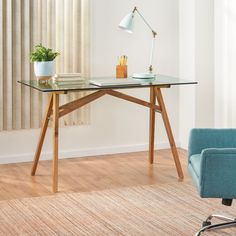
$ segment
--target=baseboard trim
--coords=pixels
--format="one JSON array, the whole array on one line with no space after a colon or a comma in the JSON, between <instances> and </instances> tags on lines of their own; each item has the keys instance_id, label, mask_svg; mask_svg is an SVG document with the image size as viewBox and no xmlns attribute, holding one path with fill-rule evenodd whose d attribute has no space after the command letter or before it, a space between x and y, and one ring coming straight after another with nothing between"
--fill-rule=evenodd
<instances>
[{"instance_id":1,"label":"baseboard trim","mask_svg":"<svg viewBox=\"0 0 236 236\"><path fill-rule=\"evenodd\" d=\"M130 145L114 146L105 147L93 148L83 149L67 150L63 150L59 152L59 155L60 159L73 158L85 157L92 156L98 156L111 154L124 153L136 152L143 151L147 151L148 149L148 144L138 144L134 145ZM26 153L24 154L14 155L0 156L0 164L20 163L27 162L32 162L34 155L34 153ZM40 160L51 160L52 158L52 152L42 152L41 155ZM169 143L163 142L155 145L155 149L163 149L170 148ZM179 146L177 141L175 145Z\"/></svg>"}]
</instances>

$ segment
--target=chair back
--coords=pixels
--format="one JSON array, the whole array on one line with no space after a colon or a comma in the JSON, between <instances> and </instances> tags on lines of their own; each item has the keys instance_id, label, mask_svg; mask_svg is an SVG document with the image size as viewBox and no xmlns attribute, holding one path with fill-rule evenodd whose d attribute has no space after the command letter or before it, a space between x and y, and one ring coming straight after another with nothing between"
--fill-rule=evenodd
<instances>
[{"instance_id":1,"label":"chair back","mask_svg":"<svg viewBox=\"0 0 236 236\"><path fill-rule=\"evenodd\" d=\"M192 129L190 134L188 151L188 155L189 157L192 155L201 153L203 149L210 148L236 148L236 129Z\"/></svg>"}]
</instances>

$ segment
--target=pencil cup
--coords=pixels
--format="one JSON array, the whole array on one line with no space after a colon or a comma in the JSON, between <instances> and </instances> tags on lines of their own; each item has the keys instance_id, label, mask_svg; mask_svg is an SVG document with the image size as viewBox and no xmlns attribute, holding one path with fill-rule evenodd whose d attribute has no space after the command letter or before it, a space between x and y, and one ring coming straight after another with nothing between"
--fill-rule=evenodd
<instances>
[{"instance_id":1,"label":"pencil cup","mask_svg":"<svg viewBox=\"0 0 236 236\"><path fill-rule=\"evenodd\" d=\"M127 65L117 65L116 68L116 78L127 78Z\"/></svg>"}]
</instances>

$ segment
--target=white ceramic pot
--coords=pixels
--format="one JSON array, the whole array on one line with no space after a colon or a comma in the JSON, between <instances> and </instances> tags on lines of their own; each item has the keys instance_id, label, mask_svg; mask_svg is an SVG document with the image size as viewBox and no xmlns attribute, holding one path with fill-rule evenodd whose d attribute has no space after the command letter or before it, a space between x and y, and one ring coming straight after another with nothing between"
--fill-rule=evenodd
<instances>
[{"instance_id":1,"label":"white ceramic pot","mask_svg":"<svg viewBox=\"0 0 236 236\"><path fill-rule=\"evenodd\" d=\"M54 62L52 61L43 61L41 62L34 62L34 71L37 78L42 80L46 80L50 78L50 77L54 75Z\"/></svg>"}]
</instances>

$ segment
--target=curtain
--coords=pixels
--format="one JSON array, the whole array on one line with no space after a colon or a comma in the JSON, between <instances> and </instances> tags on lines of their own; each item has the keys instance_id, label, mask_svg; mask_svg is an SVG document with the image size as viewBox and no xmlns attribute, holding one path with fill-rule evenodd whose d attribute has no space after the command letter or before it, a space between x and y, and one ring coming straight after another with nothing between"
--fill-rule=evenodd
<instances>
[{"instance_id":1,"label":"curtain","mask_svg":"<svg viewBox=\"0 0 236 236\"><path fill-rule=\"evenodd\" d=\"M34 45L41 43L46 46L54 49L61 53L56 59L56 73L81 73L88 76L89 70L88 63L89 65L89 34L89 4L88 0L0 0L0 130L7 130L29 128L38 128L41 124L41 120L47 99L47 95L28 88L17 83L18 80L27 80L34 79L33 65L29 63L29 55L32 50ZM64 121L65 125L84 124L89 122L89 110L88 106L77 111L66 117ZM68 96L63 95L61 101L62 104L73 99L77 99L84 94L73 93Z\"/></svg>"},{"instance_id":2,"label":"curtain","mask_svg":"<svg viewBox=\"0 0 236 236\"><path fill-rule=\"evenodd\" d=\"M236 0L215 0L215 126L218 127L226 127L224 128L236 127Z\"/></svg>"}]
</instances>

